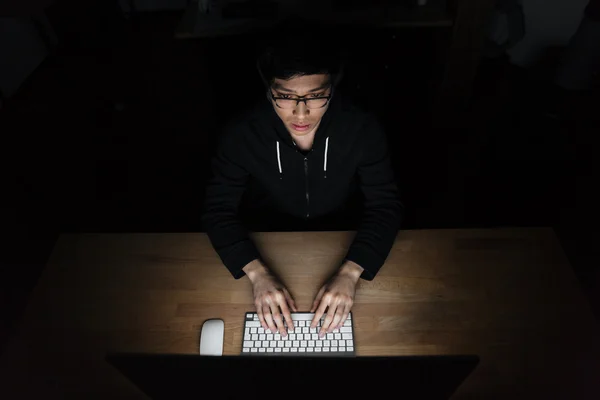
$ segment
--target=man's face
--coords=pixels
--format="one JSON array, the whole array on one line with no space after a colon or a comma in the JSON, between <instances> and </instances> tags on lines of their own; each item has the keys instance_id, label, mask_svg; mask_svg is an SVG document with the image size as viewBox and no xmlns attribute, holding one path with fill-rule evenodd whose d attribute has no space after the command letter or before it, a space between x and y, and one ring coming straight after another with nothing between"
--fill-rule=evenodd
<instances>
[{"instance_id":1,"label":"man's face","mask_svg":"<svg viewBox=\"0 0 600 400\"><path fill-rule=\"evenodd\" d=\"M293 98L306 96L305 99L330 95L331 91L330 78L328 74L317 74L297 77L286 80L276 78L270 90L274 97L280 97ZM327 109L329 105L319 108L314 108L310 109L302 102L292 109L283 109L279 107L272 101L276 113L280 117L288 131L294 136L301 137L307 137L314 133Z\"/></svg>"}]
</instances>

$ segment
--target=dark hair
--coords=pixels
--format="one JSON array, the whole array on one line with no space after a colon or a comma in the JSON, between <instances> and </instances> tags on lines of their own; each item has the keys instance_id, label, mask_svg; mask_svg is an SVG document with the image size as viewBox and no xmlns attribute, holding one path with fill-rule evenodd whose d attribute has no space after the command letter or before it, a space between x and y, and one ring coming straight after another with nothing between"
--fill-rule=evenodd
<instances>
[{"instance_id":1,"label":"dark hair","mask_svg":"<svg viewBox=\"0 0 600 400\"><path fill-rule=\"evenodd\" d=\"M335 87L339 83L343 75L346 55L343 45L331 28L312 21L300 21L296 18L293 22L288 20L280 24L270 32L266 43L261 46L257 60L257 68L265 86L270 87L275 78L288 79L299 76L318 74L329 74Z\"/></svg>"}]
</instances>

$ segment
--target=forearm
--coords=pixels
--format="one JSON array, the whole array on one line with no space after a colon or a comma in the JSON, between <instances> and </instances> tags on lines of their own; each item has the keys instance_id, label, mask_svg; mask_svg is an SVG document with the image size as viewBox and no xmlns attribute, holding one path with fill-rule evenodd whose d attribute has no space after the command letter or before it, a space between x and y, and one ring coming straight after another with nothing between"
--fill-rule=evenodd
<instances>
[{"instance_id":1,"label":"forearm","mask_svg":"<svg viewBox=\"0 0 600 400\"><path fill-rule=\"evenodd\" d=\"M368 208L365 211L364 217L346 257L347 261L351 261L365 269L366 273L362 276L368 280L372 280L384 263L395 241L402 217L402 207L400 202L392 200L389 204L378 209Z\"/></svg>"},{"instance_id":2,"label":"forearm","mask_svg":"<svg viewBox=\"0 0 600 400\"><path fill-rule=\"evenodd\" d=\"M351 277L355 283L359 280L361 275L364 270L364 268L352 261L346 260L342 265L339 270L339 274L347 275Z\"/></svg>"},{"instance_id":3,"label":"forearm","mask_svg":"<svg viewBox=\"0 0 600 400\"><path fill-rule=\"evenodd\" d=\"M258 259L255 259L242 268L242 269L246 274L251 282L253 282L260 276L268 272L268 268Z\"/></svg>"}]
</instances>

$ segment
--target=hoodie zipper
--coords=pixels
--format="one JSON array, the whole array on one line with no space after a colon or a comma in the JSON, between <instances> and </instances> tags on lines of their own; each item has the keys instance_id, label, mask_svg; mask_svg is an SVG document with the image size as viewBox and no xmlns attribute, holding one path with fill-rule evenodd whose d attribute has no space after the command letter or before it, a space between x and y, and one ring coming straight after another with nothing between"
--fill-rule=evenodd
<instances>
[{"instance_id":1,"label":"hoodie zipper","mask_svg":"<svg viewBox=\"0 0 600 400\"><path fill-rule=\"evenodd\" d=\"M304 159L304 167L306 186L306 198L307 206L306 215L306 219L308 219L310 214L309 213L309 188L308 169L308 159L306 156Z\"/></svg>"}]
</instances>

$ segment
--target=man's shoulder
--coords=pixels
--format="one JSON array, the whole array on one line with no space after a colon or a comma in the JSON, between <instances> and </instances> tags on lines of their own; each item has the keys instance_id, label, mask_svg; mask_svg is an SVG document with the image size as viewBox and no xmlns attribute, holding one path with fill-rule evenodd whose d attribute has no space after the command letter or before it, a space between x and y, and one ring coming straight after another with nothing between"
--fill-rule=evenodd
<instances>
[{"instance_id":1,"label":"man's shoulder","mask_svg":"<svg viewBox=\"0 0 600 400\"><path fill-rule=\"evenodd\" d=\"M343 94L340 99L339 103L338 108L340 115L346 120L351 120L354 124L363 122L368 123L375 120L379 120L378 115L372 111L355 100L353 96Z\"/></svg>"},{"instance_id":2,"label":"man's shoulder","mask_svg":"<svg viewBox=\"0 0 600 400\"><path fill-rule=\"evenodd\" d=\"M242 135L248 132L251 127L258 124L261 124L265 117L265 115L268 110L259 101L231 114L223 126L223 133L229 135Z\"/></svg>"}]
</instances>

